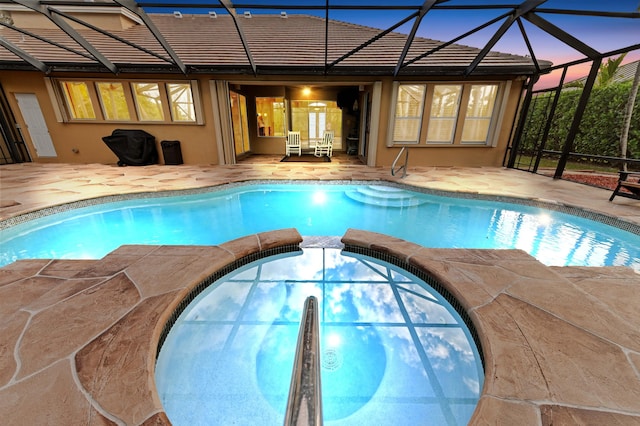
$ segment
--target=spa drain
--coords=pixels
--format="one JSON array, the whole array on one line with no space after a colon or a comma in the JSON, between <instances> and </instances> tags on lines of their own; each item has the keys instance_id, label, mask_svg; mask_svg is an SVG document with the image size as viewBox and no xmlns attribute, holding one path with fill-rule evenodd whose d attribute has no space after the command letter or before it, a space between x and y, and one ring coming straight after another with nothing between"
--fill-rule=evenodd
<instances>
[{"instance_id":1,"label":"spa drain","mask_svg":"<svg viewBox=\"0 0 640 426\"><path fill-rule=\"evenodd\" d=\"M321 360L322 368L329 371L335 371L339 369L342 365L342 356L334 349L327 349L323 351Z\"/></svg>"}]
</instances>

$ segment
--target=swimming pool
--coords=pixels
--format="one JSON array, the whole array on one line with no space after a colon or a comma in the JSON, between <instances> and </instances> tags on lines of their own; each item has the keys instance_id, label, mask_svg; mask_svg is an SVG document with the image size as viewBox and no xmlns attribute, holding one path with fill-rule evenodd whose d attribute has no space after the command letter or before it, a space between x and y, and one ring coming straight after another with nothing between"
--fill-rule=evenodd
<instances>
[{"instance_id":1,"label":"swimming pool","mask_svg":"<svg viewBox=\"0 0 640 426\"><path fill-rule=\"evenodd\" d=\"M175 426L200 424L283 425L301 313L306 296L316 296L319 302L322 399L325 425L416 424L451 425L467 424L477 404L484 379L481 358L469 330L456 310L426 282L398 267L378 259L330 248L306 248L299 253L274 256L250 263L215 282L196 297L180 315L168 334L158 357L155 374L158 393L169 418Z\"/></svg>"},{"instance_id":2,"label":"swimming pool","mask_svg":"<svg viewBox=\"0 0 640 426\"><path fill-rule=\"evenodd\" d=\"M258 232L294 227L304 236L341 236L349 227L392 235L427 247L454 248L515 248L524 250L547 265L628 266L640 272L640 236L607 224L536 206L470 198L459 198L411 190L397 185L322 183L309 184L273 184L267 183L232 185L207 191L194 191L186 195L125 197L120 201L92 205L42 217L3 228L0 232L0 265L27 258L64 258L91 259L100 258L124 244L183 245L213 245Z\"/></svg>"}]
</instances>

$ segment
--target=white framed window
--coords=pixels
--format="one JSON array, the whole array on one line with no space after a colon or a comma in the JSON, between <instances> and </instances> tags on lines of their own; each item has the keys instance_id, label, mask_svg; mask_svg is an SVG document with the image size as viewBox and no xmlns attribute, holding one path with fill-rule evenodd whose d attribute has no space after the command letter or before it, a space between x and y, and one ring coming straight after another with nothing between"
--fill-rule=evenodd
<instances>
[{"instance_id":1,"label":"white framed window","mask_svg":"<svg viewBox=\"0 0 640 426\"><path fill-rule=\"evenodd\" d=\"M132 83L133 90L138 117L139 121L164 121L165 119L164 106L166 102L163 95L160 90L160 85L157 83Z\"/></svg>"},{"instance_id":2,"label":"white framed window","mask_svg":"<svg viewBox=\"0 0 640 426\"><path fill-rule=\"evenodd\" d=\"M502 116L499 105L504 98L508 84L496 82L463 82L405 83L395 83L392 113L392 129L389 142L390 146L410 144L428 146L441 146L445 145L458 146L464 145L493 146L495 129Z\"/></svg>"},{"instance_id":3,"label":"white framed window","mask_svg":"<svg viewBox=\"0 0 640 426\"><path fill-rule=\"evenodd\" d=\"M196 122L196 117L193 93L190 83L167 83L166 85L172 120L175 122Z\"/></svg>"},{"instance_id":4,"label":"white framed window","mask_svg":"<svg viewBox=\"0 0 640 426\"><path fill-rule=\"evenodd\" d=\"M431 143L448 144L453 143L463 85L439 85L434 85L431 99L426 142Z\"/></svg>"},{"instance_id":5,"label":"white framed window","mask_svg":"<svg viewBox=\"0 0 640 426\"><path fill-rule=\"evenodd\" d=\"M419 142L426 91L426 84L402 84L398 86L396 97L393 132L393 139L394 143L412 143L416 144Z\"/></svg>"},{"instance_id":6,"label":"white framed window","mask_svg":"<svg viewBox=\"0 0 640 426\"><path fill-rule=\"evenodd\" d=\"M201 108L197 91L197 81L167 82L127 80L118 81L108 80L48 79L58 100L56 104L56 116L67 122L138 122L171 123L186 123L203 124Z\"/></svg>"},{"instance_id":7,"label":"white framed window","mask_svg":"<svg viewBox=\"0 0 640 426\"><path fill-rule=\"evenodd\" d=\"M486 144L489 134L490 127L495 108L498 90L498 84L473 84L470 88L461 139L461 144Z\"/></svg>"}]
</instances>

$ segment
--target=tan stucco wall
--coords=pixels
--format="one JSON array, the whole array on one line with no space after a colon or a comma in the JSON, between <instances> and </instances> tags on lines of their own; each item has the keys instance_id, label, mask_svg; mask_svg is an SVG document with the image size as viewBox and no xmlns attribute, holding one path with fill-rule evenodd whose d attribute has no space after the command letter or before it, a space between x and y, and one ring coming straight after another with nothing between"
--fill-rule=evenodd
<instances>
[{"instance_id":1,"label":"tan stucco wall","mask_svg":"<svg viewBox=\"0 0 640 426\"><path fill-rule=\"evenodd\" d=\"M161 140L180 140L183 162L193 164L218 164L218 160L208 79L204 78L199 79L200 98L202 105L204 125L187 124L119 123L65 123L57 121L53 104L46 87L43 74L36 72L10 72L2 71L0 75L0 80L17 121L23 129L23 137L35 162L76 163L98 163L105 164L116 163L118 159L102 140L103 136L110 135L114 129L141 129L155 136L161 164L163 160L160 144ZM15 97L15 93L31 93L36 94L58 157L50 158L42 158L37 155ZM166 76L135 76L152 80L187 80L183 77L174 75ZM102 79L114 78L109 74L88 76L84 74L84 78L96 77ZM79 77L76 75L67 75L63 77Z\"/></svg>"},{"instance_id":2,"label":"tan stucco wall","mask_svg":"<svg viewBox=\"0 0 640 426\"><path fill-rule=\"evenodd\" d=\"M80 20L91 24L108 31L125 29L139 24L140 19L132 13L123 8L107 7L95 7L91 9L82 4L81 8L67 5L68 6L58 6L56 9L69 13ZM40 13L35 13L29 9L25 9L18 5L4 4L0 7L5 16L9 16L17 27L26 28L41 28L56 29L59 27L46 16ZM65 20L69 25L76 29L86 28L85 26L71 20Z\"/></svg>"},{"instance_id":3,"label":"tan stucco wall","mask_svg":"<svg viewBox=\"0 0 640 426\"><path fill-rule=\"evenodd\" d=\"M15 93L34 93L37 97L58 156L54 158L39 158L36 154L28 132L23 130L23 135L34 161L41 162L114 164L118 157L102 142L102 137L109 135L115 129L141 129L155 136L160 157L160 163L164 163L160 144L161 140L180 140L183 161L188 164L219 164L218 151L210 88L211 76L153 75L122 75L123 79L137 78L157 81L197 79L204 124L100 123L64 123L57 120L45 83L45 75L39 72L0 71L0 80L17 121L24 130L26 126L15 99ZM443 147L411 147L409 166L423 165L430 166L501 166L522 90L522 80L513 79L496 147L459 146ZM339 88L348 84L348 79L325 78L317 82L292 78L284 82L266 78L262 82L250 77L228 78L232 90L238 83L247 99L249 134L252 154L284 154L284 137L257 138L255 96L282 96L284 92L289 99L301 98L295 92L305 85L314 84L317 90L327 92L317 96L334 97ZM371 121L370 128L377 127L378 141L370 141L368 149L375 149L377 166L391 166L401 147L387 147L386 142L390 120L390 106L392 98L393 78L380 79L382 83L382 92L379 118ZM77 77L107 80L115 78L110 74L81 75L76 74L56 75L51 77ZM371 92L375 78L362 78L352 84ZM344 117L343 136L347 136L354 117ZM322 85L335 87L322 89ZM225 76L215 76L219 79Z\"/></svg>"}]
</instances>

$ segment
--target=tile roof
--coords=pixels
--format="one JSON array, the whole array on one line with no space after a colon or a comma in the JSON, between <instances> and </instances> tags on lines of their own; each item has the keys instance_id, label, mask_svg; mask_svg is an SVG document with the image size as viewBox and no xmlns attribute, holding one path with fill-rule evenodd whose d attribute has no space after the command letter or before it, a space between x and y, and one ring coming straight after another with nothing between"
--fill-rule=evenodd
<instances>
[{"instance_id":1,"label":"tile roof","mask_svg":"<svg viewBox=\"0 0 640 426\"><path fill-rule=\"evenodd\" d=\"M327 64L331 64L354 49L379 36L382 31L374 28L332 20L327 27L323 18L307 15L257 15L247 18L241 15L237 19L258 74L304 74L325 72L325 46ZM149 14L150 18L190 72L230 72L251 73L251 63L231 16L220 14L215 19L205 14L187 15L177 18L172 14ZM82 29L78 32L122 72L140 72L147 69L162 71L176 68L152 33L143 24L119 31L108 31L113 35L154 52L158 57L90 29ZM55 65L57 69L96 68L96 61L68 35L60 29L27 29L32 33L73 49L69 51L29 36L4 28L1 32L2 37L48 65ZM392 32L374 41L327 69L326 74L367 75L392 75L407 40L407 35ZM480 49L454 44L433 53L403 68L399 74L436 75L461 75L479 53ZM530 74L536 70L530 57L490 52L475 70L474 74ZM440 46L443 42L415 37L405 60L411 59ZM12 61L25 62L6 49L0 53L0 69L10 69ZM549 62L540 61L542 66L551 66ZM325 31L328 27L327 38L325 45Z\"/></svg>"},{"instance_id":2,"label":"tile roof","mask_svg":"<svg viewBox=\"0 0 640 426\"><path fill-rule=\"evenodd\" d=\"M633 81L637 69L640 65L640 59L620 66L616 71L611 82L616 83L628 82ZM584 76L568 82L564 84L567 85L576 86L580 84L584 85L588 77Z\"/></svg>"},{"instance_id":3,"label":"tile roof","mask_svg":"<svg viewBox=\"0 0 640 426\"><path fill-rule=\"evenodd\" d=\"M637 69L640 65L640 60L633 62L620 66L614 77L614 82L620 82L631 81L634 79Z\"/></svg>"}]
</instances>

